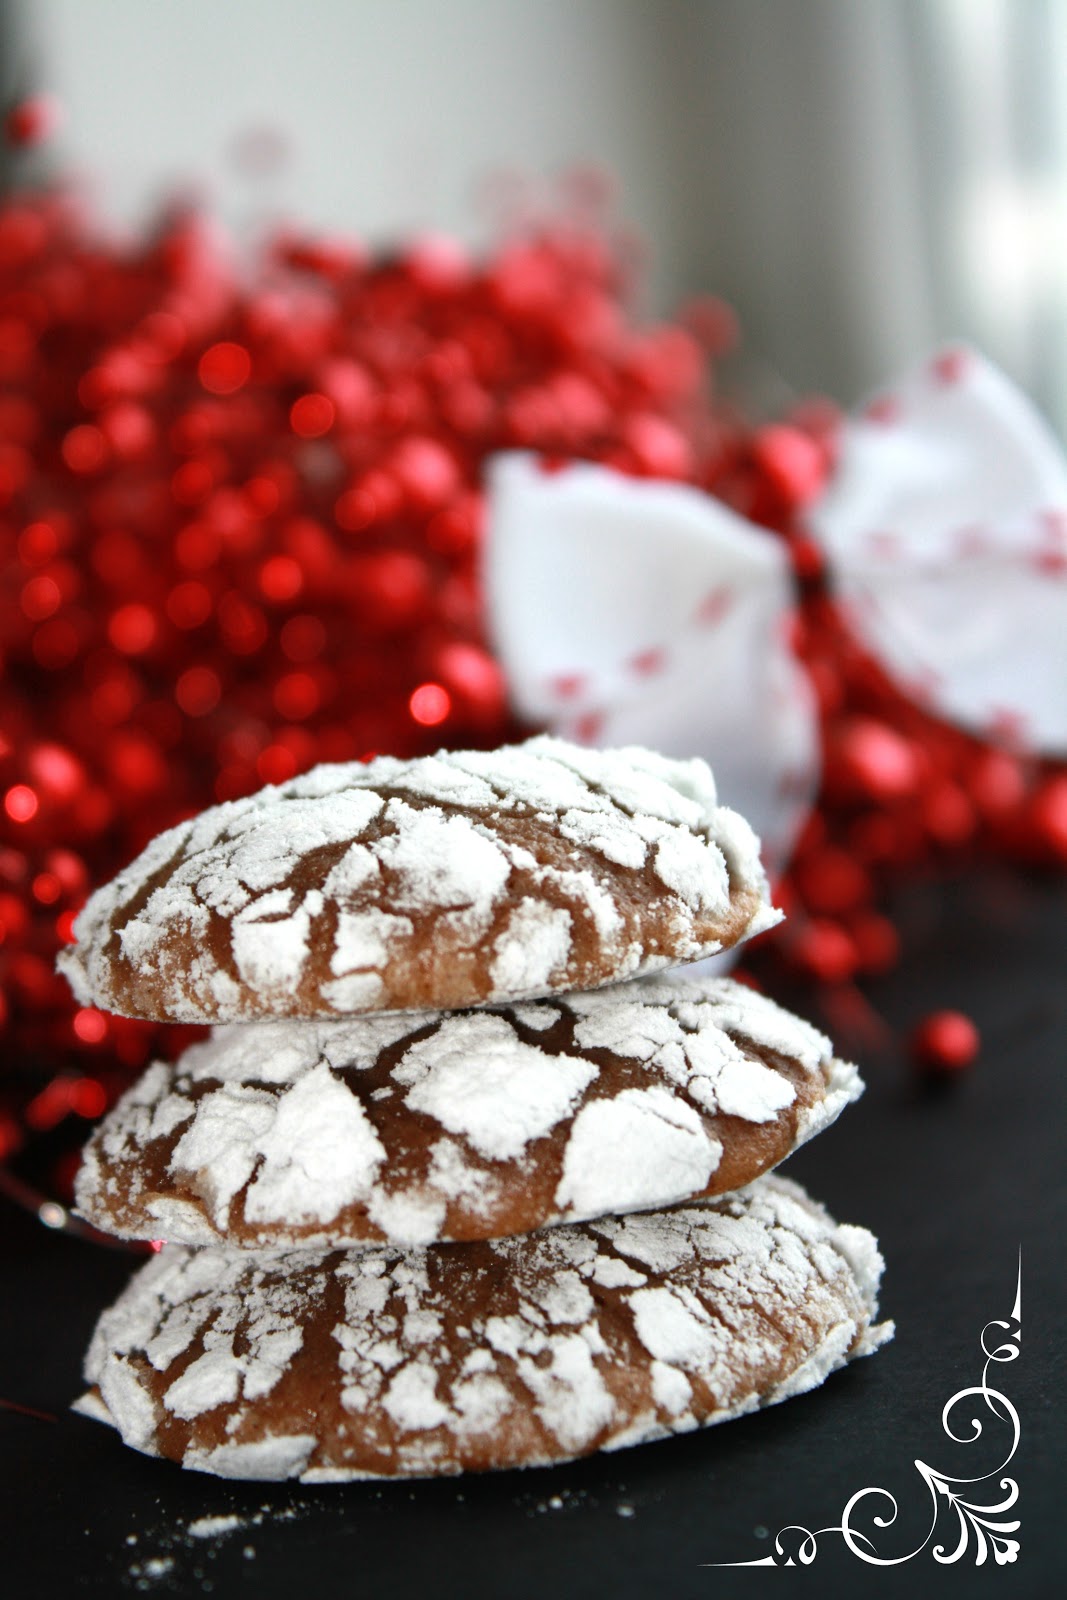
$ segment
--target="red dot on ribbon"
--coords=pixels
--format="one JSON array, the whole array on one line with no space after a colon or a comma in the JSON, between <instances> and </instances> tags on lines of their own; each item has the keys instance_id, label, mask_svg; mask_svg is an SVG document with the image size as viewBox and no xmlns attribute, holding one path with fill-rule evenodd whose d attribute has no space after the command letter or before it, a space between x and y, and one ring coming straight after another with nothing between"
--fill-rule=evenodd
<instances>
[{"instance_id":1,"label":"red dot on ribbon","mask_svg":"<svg viewBox=\"0 0 1067 1600\"><path fill-rule=\"evenodd\" d=\"M956 536L956 549L958 557L967 558L975 558L986 554L990 547L988 534L982 529L977 526L960 529Z\"/></svg>"},{"instance_id":2,"label":"red dot on ribbon","mask_svg":"<svg viewBox=\"0 0 1067 1600\"><path fill-rule=\"evenodd\" d=\"M1044 576L1057 577L1067 572L1067 551L1055 548L1047 548L1038 551L1034 557L1033 564L1035 569Z\"/></svg>"},{"instance_id":3,"label":"red dot on ribbon","mask_svg":"<svg viewBox=\"0 0 1067 1600\"><path fill-rule=\"evenodd\" d=\"M968 353L961 349L946 350L935 358L931 367L931 373L936 383L945 386L953 386L963 379L970 365Z\"/></svg>"},{"instance_id":4,"label":"red dot on ribbon","mask_svg":"<svg viewBox=\"0 0 1067 1600\"><path fill-rule=\"evenodd\" d=\"M862 414L865 420L875 424L886 426L895 424L900 420L901 412L901 406L899 400L893 395L882 395L871 400L864 409Z\"/></svg>"},{"instance_id":5,"label":"red dot on ribbon","mask_svg":"<svg viewBox=\"0 0 1067 1600\"><path fill-rule=\"evenodd\" d=\"M652 648L637 654L630 658L628 665L635 674L641 677L648 677L657 675L664 670L667 660L666 652L659 648Z\"/></svg>"},{"instance_id":6,"label":"red dot on ribbon","mask_svg":"<svg viewBox=\"0 0 1067 1600\"><path fill-rule=\"evenodd\" d=\"M1020 747L1026 742L1027 728L1027 720L1021 711L1009 707L1001 707L995 709L989 718L987 725L990 737L998 742L1014 747Z\"/></svg>"},{"instance_id":7,"label":"red dot on ribbon","mask_svg":"<svg viewBox=\"0 0 1067 1600\"><path fill-rule=\"evenodd\" d=\"M586 688L587 680L584 674L578 673L556 675L551 681L550 687L553 694L561 700L568 700L576 698Z\"/></svg>"},{"instance_id":8,"label":"red dot on ribbon","mask_svg":"<svg viewBox=\"0 0 1067 1600\"><path fill-rule=\"evenodd\" d=\"M733 598L731 590L725 586L718 586L706 594L697 608L695 615L695 622L701 626L710 626L720 622L732 605Z\"/></svg>"},{"instance_id":9,"label":"red dot on ribbon","mask_svg":"<svg viewBox=\"0 0 1067 1600\"><path fill-rule=\"evenodd\" d=\"M603 731L605 720L603 714L592 712L584 715L577 720L573 727L573 737L578 743L587 744L593 744L598 741Z\"/></svg>"}]
</instances>

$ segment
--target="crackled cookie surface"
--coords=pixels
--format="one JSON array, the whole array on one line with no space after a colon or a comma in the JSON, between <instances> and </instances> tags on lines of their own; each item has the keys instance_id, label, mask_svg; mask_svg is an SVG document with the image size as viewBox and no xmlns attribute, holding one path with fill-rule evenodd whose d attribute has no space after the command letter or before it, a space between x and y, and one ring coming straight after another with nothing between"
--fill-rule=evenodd
<instances>
[{"instance_id":1,"label":"crackled cookie surface","mask_svg":"<svg viewBox=\"0 0 1067 1600\"><path fill-rule=\"evenodd\" d=\"M862 1088L856 1068L833 1058L827 1038L751 989L728 979L643 978L612 988L484 1010L229 1025L187 1051L175 1066L155 1065L120 1101L91 1139L77 1182L78 1208L106 1232L194 1244L226 1241L257 1249L302 1242L330 1246L383 1241L406 1245L517 1234L551 1223L664 1205L744 1186L834 1119Z\"/></svg>"},{"instance_id":2,"label":"crackled cookie surface","mask_svg":"<svg viewBox=\"0 0 1067 1600\"><path fill-rule=\"evenodd\" d=\"M754 835L741 817L717 804L711 773L702 761L675 762L643 750L592 751L544 737L505 749L318 767L282 786L216 807L160 836L119 876L92 896L75 923L76 945L61 954L60 965L80 1000L133 1016L179 1021L231 1021L270 1016L324 1016L409 1008L453 1008L595 986L707 955L775 923Z\"/></svg>"},{"instance_id":3,"label":"crackled cookie surface","mask_svg":"<svg viewBox=\"0 0 1067 1600\"><path fill-rule=\"evenodd\" d=\"M296 1252L271 1258L229 1250L168 1247L142 1269L97 1326L85 1368L92 1388L78 1409L115 1425L128 1445L228 1477L329 1479L436 1474L556 1462L718 1422L811 1388L848 1359L871 1352L891 1334L891 1325L874 1326L881 1261L873 1236L861 1228L836 1224L794 1184L766 1177L744 1191L713 1203L553 1229L523 1238L395 1252Z\"/></svg>"}]
</instances>

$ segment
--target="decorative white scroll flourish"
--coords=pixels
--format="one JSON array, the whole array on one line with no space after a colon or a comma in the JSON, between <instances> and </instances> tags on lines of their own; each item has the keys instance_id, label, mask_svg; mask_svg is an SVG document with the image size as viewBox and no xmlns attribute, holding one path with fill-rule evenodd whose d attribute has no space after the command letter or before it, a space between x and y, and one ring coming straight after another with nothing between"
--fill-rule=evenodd
<instances>
[{"instance_id":1,"label":"decorative white scroll flourish","mask_svg":"<svg viewBox=\"0 0 1067 1600\"><path fill-rule=\"evenodd\" d=\"M981 1400L992 1417L1011 1428L1010 1446L997 1465L972 1478L946 1474L918 1459L913 1462L931 1497L931 1522L925 1537L917 1547L901 1556L879 1556L872 1538L856 1526L859 1508L872 1497L888 1506L882 1514L870 1513L874 1528L887 1529L896 1519L898 1507L894 1496L882 1487L867 1486L851 1496L844 1508L840 1524L812 1531L800 1525L783 1526L774 1539L774 1554L751 1561L702 1564L711 1567L811 1566L817 1556L819 1539L828 1534L840 1534L852 1554L869 1565L886 1567L904 1564L929 1547L934 1561L946 1566L966 1557L973 1542L975 1566L984 1565L991 1553L998 1566L1014 1563L1021 1547L1018 1539L1007 1537L1020 1529L1020 1519L1003 1520L1019 1501L1018 1481L1003 1475L1016 1453L1022 1433L1018 1413L1006 1395L988 1384L991 1364L1016 1361L1021 1347L1021 1248L1015 1297L1009 1320L994 1319L983 1327L980 1343L985 1360L980 1384L957 1391L943 1407L942 1423L945 1434L957 1443L972 1444L983 1435L983 1418L972 1414L961 1433L955 1432L951 1421L956 1407L966 1400ZM950 1537L931 1544L947 1504L956 1517L957 1542L949 1549ZM995 1490L1003 1497L994 1503L979 1503L975 1489L1000 1474Z\"/></svg>"}]
</instances>

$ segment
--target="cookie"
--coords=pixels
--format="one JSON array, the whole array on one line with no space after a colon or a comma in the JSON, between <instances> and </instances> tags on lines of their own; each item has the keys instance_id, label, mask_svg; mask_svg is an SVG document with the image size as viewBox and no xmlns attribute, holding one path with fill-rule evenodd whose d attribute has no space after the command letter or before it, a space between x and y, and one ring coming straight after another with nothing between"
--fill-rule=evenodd
<instances>
[{"instance_id":1,"label":"cookie","mask_svg":"<svg viewBox=\"0 0 1067 1600\"><path fill-rule=\"evenodd\" d=\"M744 1186L834 1119L863 1089L856 1068L833 1058L828 1039L751 989L729 979L643 978L615 987L485 1010L229 1025L187 1051L175 1066L156 1064L122 1099L91 1138L76 1186L81 1213L108 1233L194 1244L229 1242L255 1249L305 1243L329 1247L386 1242L402 1245L496 1237L613 1212L659 1207Z\"/></svg>"},{"instance_id":2,"label":"cookie","mask_svg":"<svg viewBox=\"0 0 1067 1600\"><path fill-rule=\"evenodd\" d=\"M334 1016L374 1010L447 1009L593 987L711 954L776 923L753 832L740 816L717 804L712 776L703 761L673 761L644 750L592 751L544 737L501 750L321 766L290 782L211 809L160 836L117 878L91 896L75 923L76 943L59 962L81 1003L158 1021L221 1022L280 1016Z\"/></svg>"},{"instance_id":3,"label":"cookie","mask_svg":"<svg viewBox=\"0 0 1067 1600\"><path fill-rule=\"evenodd\" d=\"M224 1477L317 1480L431 1475L552 1463L717 1423L809 1389L850 1358L870 1353L891 1335L891 1325L874 1325L881 1261L874 1238L862 1228L837 1225L794 1184L765 1177L747 1190L712 1203L552 1229L520 1239L439 1245L416 1251L296 1252L272 1258L218 1248L167 1247L143 1268L97 1326L85 1368L92 1388L77 1409L110 1423L133 1448Z\"/></svg>"}]
</instances>

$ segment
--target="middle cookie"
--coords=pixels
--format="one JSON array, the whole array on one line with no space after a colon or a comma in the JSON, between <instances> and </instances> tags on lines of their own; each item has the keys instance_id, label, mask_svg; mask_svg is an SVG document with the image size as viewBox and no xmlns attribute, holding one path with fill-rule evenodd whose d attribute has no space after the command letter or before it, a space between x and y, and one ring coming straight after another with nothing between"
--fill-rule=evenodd
<instances>
[{"instance_id":1,"label":"middle cookie","mask_svg":"<svg viewBox=\"0 0 1067 1600\"><path fill-rule=\"evenodd\" d=\"M863 1090L856 1068L833 1057L829 1041L815 1029L742 984L726 979L651 977L608 989L464 1012L389 1013L334 1021L284 1021L221 1027L171 1065L155 1064L118 1103L89 1142L75 1190L80 1213L110 1233L199 1245L224 1240L245 1247L400 1245L492 1238L613 1213L654 1208L741 1188L835 1119Z\"/></svg>"}]
</instances>

